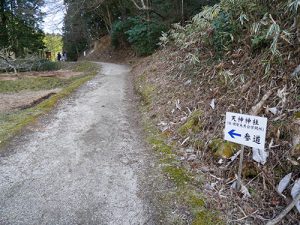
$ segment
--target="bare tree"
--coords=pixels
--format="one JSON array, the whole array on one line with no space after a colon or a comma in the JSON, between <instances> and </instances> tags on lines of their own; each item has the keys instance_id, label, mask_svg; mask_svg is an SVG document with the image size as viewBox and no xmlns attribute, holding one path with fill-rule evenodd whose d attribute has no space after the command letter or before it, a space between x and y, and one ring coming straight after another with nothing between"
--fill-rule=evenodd
<instances>
[{"instance_id":1,"label":"bare tree","mask_svg":"<svg viewBox=\"0 0 300 225\"><path fill-rule=\"evenodd\" d=\"M10 47L5 48L1 49L0 50L0 69L3 70L13 70L15 74L17 73L17 69L15 65L13 63L14 59L13 54L10 49Z\"/></svg>"}]
</instances>

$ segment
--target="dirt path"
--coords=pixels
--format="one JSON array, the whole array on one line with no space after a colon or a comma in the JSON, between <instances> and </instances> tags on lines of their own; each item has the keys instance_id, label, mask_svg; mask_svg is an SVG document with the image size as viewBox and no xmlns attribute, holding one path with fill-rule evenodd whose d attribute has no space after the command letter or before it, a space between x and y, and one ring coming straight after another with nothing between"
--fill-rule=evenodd
<instances>
[{"instance_id":1,"label":"dirt path","mask_svg":"<svg viewBox=\"0 0 300 225\"><path fill-rule=\"evenodd\" d=\"M102 63L102 72L94 79L83 86L70 98L61 102L55 111L41 120L40 125L33 131L16 138L0 158L0 224L97 224L101 225L152 224L152 216L141 192L140 179L145 176L148 154L141 140L138 129L131 125L132 118L128 110L130 100L126 94L126 77L129 71L128 67L121 65Z\"/></svg>"}]
</instances>

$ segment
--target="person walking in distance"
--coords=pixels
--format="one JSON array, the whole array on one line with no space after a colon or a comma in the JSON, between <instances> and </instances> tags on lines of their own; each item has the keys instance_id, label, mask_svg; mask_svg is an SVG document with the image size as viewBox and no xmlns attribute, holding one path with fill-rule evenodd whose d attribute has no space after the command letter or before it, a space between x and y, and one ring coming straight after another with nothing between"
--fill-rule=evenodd
<instances>
[{"instance_id":1,"label":"person walking in distance","mask_svg":"<svg viewBox=\"0 0 300 225\"><path fill-rule=\"evenodd\" d=\"M62 55L62 61L66 61L67 59L67 53L64 51Z\"/></svg>"},{"instance_id":2,"label":"person walking in distance","mask_svg":"<svg viewBox=\"0 0 300 225\"><path fill-rule=\"evenodd\" d=\"M61 61L62 56L60 52L57 54L57 61Z\"/></svg>"}]
</instances>

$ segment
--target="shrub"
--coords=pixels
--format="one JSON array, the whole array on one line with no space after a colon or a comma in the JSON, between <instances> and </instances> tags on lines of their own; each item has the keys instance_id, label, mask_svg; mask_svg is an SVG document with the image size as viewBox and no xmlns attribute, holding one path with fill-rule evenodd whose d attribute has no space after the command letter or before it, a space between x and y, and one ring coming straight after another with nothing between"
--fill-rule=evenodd
<instances>
[{"instance_id":1,"label":"shrub","mask_svg":"<svg viewBox=\"0 0 300 225\"><path fill-rule=\"evenodd\" d=\"M145 21L145 22L136 24L129 30L125 33L128 35L128 42L132 44L134 49L137 53L139 55L148 55L153 53L154 51L158 46L159 38L161 34L165 29L165 27L161 24L155 22L151 22Z\"/></svg>"},{"instance_id":2,"label":"shrub","mask_svg":"<svg viewBox=\"0 0 300 225\"><path fill-rule=\"evenodd\" d=\"M252 52L255 52L259 50L264 49L270 45L270 41L266 39L266 35L254 35L251 39L251 46Z\"/></svg>"},{"instance_id":3,"label":"shrub","mask_svg":"<svg viewBox=\"0 0 300 225\"><path fill-rule=\"evenodd\" d=\"M57 70L61 67L60 63L56 62L52 62L44 59L40 59L36 57L31 57L33 58L19 58L15 60L8 60L6 63L4 60L0 60L0 72L14 72L14 68L17 72L38 71L48 71Z\"/></svg>"},{"instance_id":4,"label":"shrub","mask_svg":"<svg viewBox=\"0 0 300 225\"><path fill-rule=\"evenodd\" d=\"M119 47L121 43L129 41L128 40L128 36L126 33L133 25L134 27L134 18L129 18L123 21L118 21L114 23L112 27L111 38L111 42L113 47L117 48Z\"/></svg>"},{"instance_id":5,"label":"shrub","mask_svg":"<svg viewBox=\"0 0 300 225\"><path fill-rule=\"evenodd\" d=\"M153 53L158 46L159 38L162 32L166 27L162 24L158 22L154 21L146 21L139 17L128 18L128 19L124 21L119 21L114 24L112 32L112 45L117 48L121 42L125 41L131 44L133 48L138 55L148 55Z\"/></svg>"},{"instance_id":6,"label":"shrub","mask_svg":"<svg viewBox=\"0 0 300 225\"><path fill-rule=\"evenodd\" d=\"M41 60L34 62L34 64L32 70L37 71L48 71L59 70L61 68L60 63L56 62L54 62L46 60Z\"/></svg>"},{"instance_id":7,"label":"shrub","mask_svg":"<svg viewBox=\"0 0 300 225\"><path fill-rule=\"evenodd\" d=\"M219 54L223 52L224 50L228 50L234 39L234 34L236 30L236 29L235 25L231 22L229 14L225 12L220 12L217 18L213 20L212 25L213 25L214 33L212 41L213 42L213 46L217 53Z\"/></svg>"}]
</instances>

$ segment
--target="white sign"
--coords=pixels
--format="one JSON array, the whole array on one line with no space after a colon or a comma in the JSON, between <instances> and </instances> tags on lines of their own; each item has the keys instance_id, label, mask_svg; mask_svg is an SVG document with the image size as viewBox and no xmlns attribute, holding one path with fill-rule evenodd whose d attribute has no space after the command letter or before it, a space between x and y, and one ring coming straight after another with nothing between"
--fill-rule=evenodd
<instances>
[{"instance_id":1,"label":"white sign","mask_svg":"<svg viewBox=\"0 0 300 225\"><path fill-rule=\"evenodd\" d=\"M267 125L267 118L261 117L242 114L227 112L226 114L225 131L225 135L224 139L232 142L251 147L259 149L264 149Z\"/></svg>"}]
</instances>

